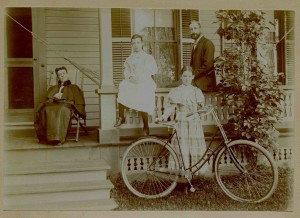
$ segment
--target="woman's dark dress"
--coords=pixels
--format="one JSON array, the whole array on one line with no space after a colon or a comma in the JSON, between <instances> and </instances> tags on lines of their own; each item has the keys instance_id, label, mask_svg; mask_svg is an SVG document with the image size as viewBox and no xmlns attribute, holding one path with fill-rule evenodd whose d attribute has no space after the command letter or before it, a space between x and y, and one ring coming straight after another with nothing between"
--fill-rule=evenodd
<instances>
[{"instance_id":1,"label":"woman's dark dress","mask_svg":"<svg viewBox=\"0 0 300 218\"><path fill-rule=\"evenodd\" d=\"M82 90L78 86L73 84L69 80L63 83L64 87L61 92L62 92L62 98L59 100L52 97L58 92L61 85L60 81L57 85L50 87L47 93L47 101L40 106L37 112L35 122L35 127L36 133L40 143L55 142L59 142L64 143L70 126L71 116L73 111L83 118L86 116L85 111L85 102Z\"/></svg>"}]
</instances>

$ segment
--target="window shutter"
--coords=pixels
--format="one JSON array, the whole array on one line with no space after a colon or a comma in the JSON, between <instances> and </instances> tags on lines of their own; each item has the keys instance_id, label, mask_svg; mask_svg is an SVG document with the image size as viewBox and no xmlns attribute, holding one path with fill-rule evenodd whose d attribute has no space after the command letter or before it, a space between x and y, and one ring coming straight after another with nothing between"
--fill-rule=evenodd
<instances>
[{"instance_id":1,"label":"window shutter","mask_svg":"<svg viewBox=\"0 0 300 218\"><path fill-rule=\"evenodd\" d=\"M120 82L124 79L123 73L123 69L124 63L126 59L131 53L131 43L129 42L114 42L112 45L112 49L113 67L113 73L114 85L118 87Z\"/></svg>"},{"instance_id":2,"label":"window shutter","mask_svg":"<svg viewBox=\"0 0 300 218\"><path fill-rule=\"evenodd\" d=\"M182 10L182 34L183 38L190 38L190 31L189 26L191 21L194 20L199 21L199 11L197 10Z\"/></svg>"},{"instance_id":3,"label":"window shutter","mask_svg":"<svg viewBox=\"0 0 300 218\"><path fill-rule=\"evenodd\" d=\"M182 46L182 50L183 54L182 52L183 56L182 54L183 62L183 66L190 66L190 62L191 58L192 48L193 44L191 43L183 43Z\"/></svg>"},{"instance_id":4,"label":"window shutter","mask_svg":"<svg viewBox=\"0 0 300 218\"><path fill-rule=\"evenodd\" d=\"M192 20L200 21L199 20L199 11L197 10L181 10L181 17L182 33L182 37L183 41L182 46L182 62L183 66L188 65L189 67L191 56L193 43L191 42L190 41L190 31L189 26Z\"/></svg>"},{"instance_id":5,"label":"window shutter","mask_svg":"<svg viewBox=\"0 0 300 218\"><path fill-rule=\"evenodd\" d=\"M112 10L111 8L111 13L112 31L112 37L131 37L131 32L130 13L130 9L122 8L113 8Z\"/></svg>"},{"instance_id":6,"label":"window shutter","mask_svg":"<svg viewBox=\"0 0 300 218\"><path fill-rule=\"evenodd\" d=\"M122 8L112 8L111 11L112 34L113 41L112 44L112 57L114 86L118 87L120 82L124 79L123 73L123 66L126 59L131 53L131 45L130 41L131 35L131 20L130 9Z\"/></svg>"},{"instance_id":7,"label":"window shutter","mask_svg":"<svg viewBox=\"0 0 300 218\"><path fill-rule=\"evenodd\" d=\"M286 37L285 42L286 50L285 48L286 54L286 84L289 85L294 85L295 83L295 61L294 56L295 58L294 49L294 29L291 28L294 28L294 12L292 11L286 11L285 14L285 33L288 33Z\"/></svg>"}]
</instances>

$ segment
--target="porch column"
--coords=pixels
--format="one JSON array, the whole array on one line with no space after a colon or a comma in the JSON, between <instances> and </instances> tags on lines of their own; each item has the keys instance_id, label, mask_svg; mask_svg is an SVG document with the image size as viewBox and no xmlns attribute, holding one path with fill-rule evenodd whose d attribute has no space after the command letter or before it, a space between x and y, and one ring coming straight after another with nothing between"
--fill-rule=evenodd
<instances>
[{"instance_id":1,"label":"porch column","mask_svg":"<svg viewBox=\"0 0 300 218\"><path fill-rule=\"evenodd\" d=\"M112 53L112 45L111 22L111 9L107 8L99 9L99 20L100 28L99 26L100 34L100 62L102 78L101 79L101 85L100 89L95 91L99 94L99 114L100 118L99 131L99 140L100 144L105 144L110 143L119 138L116 134L118 134L116 130L113 126L115 122L116 118L116 95L114 91L115 89L113 81Z\"/></svg>"}]
</instances>

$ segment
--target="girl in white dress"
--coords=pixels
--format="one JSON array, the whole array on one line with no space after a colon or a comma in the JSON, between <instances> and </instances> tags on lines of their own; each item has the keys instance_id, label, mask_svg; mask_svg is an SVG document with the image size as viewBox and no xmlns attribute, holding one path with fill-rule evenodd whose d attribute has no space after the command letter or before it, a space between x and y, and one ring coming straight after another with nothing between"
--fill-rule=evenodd
<instances>
[{"instance_id":1,"label":"girl in white dress","mask_svg":"<svg viewBox=\"0 0 300 218\"><path fill-rule=\"evenodd\" d=\"M124 64L124 73L125 79L120 83L119 88L118 98L119 108L119 117L116 122L115 127L119 126L125 122L124 111L124 106L141 112L142 117L144 126L143 129L144 135L149 135L148 116L153 114L155 105L155 93L156 85L152 77L158 70L157 65L153 56L148 54L142 50L142 36L136 34L132 36L131 40L133 52L126 60Z\"/></svg>"},{"instance_id":2,"label":"girl in white dress","mask_svg":"<svg viewBox=\"0 0 300 218\"><path fill-rule=\"evenodd\" d=\"M183 84L171 90L167 98L167 107L164 113L157 121L166 121L170 115L174 112L175 108L177 108L176 114L176 118L177 122L175 126L177 133L183 157L184 165L187 168L195 164L202 156L206 150L206 146L203 128L202 126L201 119L196 115L186 117L189 113L197 111L200 107L204 105L205 98L201 90L191 84L194 77L191 66L186 66L181 70L182 74L181 79ZM172 145L180 158L180 152L178 142L176 138L177 137L173 137L172 142ZM204 165L199 172L203 174L207 169L207 165ZM170 162L168 167L172 168L172 164L175 164ZM183 163L179 157L181 166Z\"/></svg>"}]
</instances>

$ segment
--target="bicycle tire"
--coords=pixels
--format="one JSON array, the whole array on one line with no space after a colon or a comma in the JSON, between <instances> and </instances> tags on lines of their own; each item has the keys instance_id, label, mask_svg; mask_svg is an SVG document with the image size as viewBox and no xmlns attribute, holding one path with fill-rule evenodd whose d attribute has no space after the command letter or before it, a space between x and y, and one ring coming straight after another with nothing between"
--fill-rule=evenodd
<instances>
[{"instance_id":1,"label":"bicycle tire","mask_svg":"<svg viewBox=\"0 0 300 218\"><path fill-rule=\"evenodd\" d=\"M217 154L214 165L216 179L222 190L231 198L240 202L259 203L269 198L273 194L277 187L278 183L278 168L270 153L264 148L258 144L247 140L237 140L229 143L228 147L225 147ZM230 151L234 156L228 156ZM240 169L241 166L244 170Z\"/></svg>"},{"instance_id":2,"label":"bicycle tire","mask_svg":"<svg viewBox=\"0 0 300 218\"><path fill-rule=\"evenodd\" d=\"M172 192L176 186L179 172L179 162L176 154L169 144L157 138L151 137L146 137L132 143L126 150L122 159L122 177L128 189L134 194L143 198L156 198L165 196ZM171 169L171 163L173 164Z\"/></svg>"}]
</instances>

